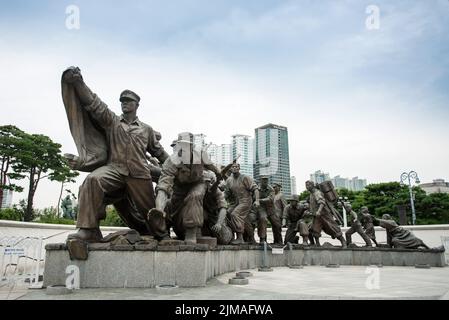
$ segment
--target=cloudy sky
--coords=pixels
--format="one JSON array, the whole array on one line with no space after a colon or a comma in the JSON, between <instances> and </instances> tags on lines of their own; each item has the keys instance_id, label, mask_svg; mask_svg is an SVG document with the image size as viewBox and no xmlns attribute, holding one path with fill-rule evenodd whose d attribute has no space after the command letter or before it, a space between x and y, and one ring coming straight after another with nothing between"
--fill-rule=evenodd
<instances>
[{"instance_id":1,"label":"cloudy sky","mask_svg":"<svg viewBox=\"0 0 449 320\"><path fill-rule=\"evenodd\" d=\"M311 172L321 169L333 175L365 177L369 182L397 181L403 171L416 170L424 183L440 177L449 180L449 0L410 0L380 1L342 0L316 1L244 0L100 1L1 1L0 22L0 88L1 124L14 124L26 132L46 134L62 145L63 152L75 152L60 94L60 75L67 66L75 65L81 68L86 83L116 112L120 112L119 93L126 88L136 91L142 97L139 118L161 132L163 145L170 151L169 143L182 131L207 134L207 140L218 144L229 143L231 134L239 133L254 136L254 128L270 122L288 127L292 176L297 176L299 192ZM36 207L56 205L59 186L55 183L42 183L36 197ZM375 4L380 10L379 29L370 29L365 25L371 14L366 8ZM70 29L71 16L65 12L69 5L78 6L80 15L80 29ZM14 201L25 198L25 194L15 194Z\"/></svg>"}]
</instances>

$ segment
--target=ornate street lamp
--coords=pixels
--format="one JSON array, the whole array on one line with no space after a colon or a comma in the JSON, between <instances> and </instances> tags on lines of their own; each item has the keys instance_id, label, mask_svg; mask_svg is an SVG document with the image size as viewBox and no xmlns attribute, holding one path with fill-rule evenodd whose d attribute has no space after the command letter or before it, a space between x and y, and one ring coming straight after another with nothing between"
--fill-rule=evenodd
<instances>
[{"instance_id":1,"label":"ornate street lamp","mask_svg":"<svg viewBox=\"0 0 449 320\"><path fill-rule=\"evenodd\" d=\"M347 228L347 214L345 206L343 204L347 204L348 202L348 197L341 197L340 195L339 199L342 204L343 213L343 227Z\"/></svg>"},{"instance_id":2,"label":"ornate street lamp","mask_svg":"<svg viewBox=\"0 0 449 320\"><path fill-rule=\"evenodd\" d=\"M409 173L403 172L405 173L402 173L400 178L401 180L401 185L405 185L405 181L409 182L408 183L410 197L410 201L412 213L412 224L415 225L416 221L416 214L415 210L414 203L412 188L412 181L410 180L414 179L416 184L420 184L420 181L416 172L414 171L410 171Z\"/></svg>"}]
</instances>

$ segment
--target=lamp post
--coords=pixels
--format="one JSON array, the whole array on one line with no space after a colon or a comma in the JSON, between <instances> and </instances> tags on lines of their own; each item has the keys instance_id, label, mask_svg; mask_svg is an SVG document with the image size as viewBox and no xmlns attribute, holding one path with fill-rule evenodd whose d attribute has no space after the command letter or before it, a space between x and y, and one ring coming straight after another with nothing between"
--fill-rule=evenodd
<instances>
[{"instance_id":1,"label":"lamp post","mask_svg":"<svg viewBox=\"0 0 449 320\"><path fill-rule=\"evenodd\" d=\"M347 228L347 214L345 206L344 205L342 206L343 212L343 227ZM346 204L348 200L348 197L341 197L340 195L339 200L340 200L342 204Z\"/></svg>"},{"instance_id":2,"label":"lamp post","mask_svg":"<svg viewBox=\"0 0 449 320\"><path fill-rule=\"evenodd\" d=\"M400 178L401 180L401 185L405 185L405 181L409 182L408 183L410 197L410 201L412 213L412 225L415 225L416 221L416 214L415 210L414 203L412 188L412 181L411 181L413 178L418 185L420 181L416 172L411 170L408 174L407 172L402 173Z\"/></svg>"}]
</instances>

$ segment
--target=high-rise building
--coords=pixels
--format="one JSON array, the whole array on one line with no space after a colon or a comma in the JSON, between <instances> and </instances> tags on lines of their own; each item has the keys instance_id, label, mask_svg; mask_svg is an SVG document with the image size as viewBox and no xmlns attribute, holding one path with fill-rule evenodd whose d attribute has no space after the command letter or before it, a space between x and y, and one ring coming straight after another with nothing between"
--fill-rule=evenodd
<instances>
[{"instance_id":1,"label":"high-rise building","mask_svg":"<svg viewBox=\"0 0 449 320\"><path fill-rule=\"evenodd\" d=\"M330 180L330 176L329 173L325 173L320 170L316 171L310 175L310 180L314 182L315 183L321 183L325 181Z\"/></svg>"},{"instance_id":2,"label":"high-rise building","mask_svg":"<svg viewBox=\"0 0 449 320\"><path fill-rule=\"evenodd\" d=\"M225 166L232 162L231 151L231 145L229 144L215 145L217 144L208 144L205 148L210 160L216 165L219 166Z\"/></svg>"},{"instance_id":3,"label":"high-rise building","mask_svg":"<svg viewBox=\"0 0 449 320\"><path fill-rule=\"evenodd\" d=\"M206 152L208 155L211 162L215 164L219 164L218 161L218 149L219 147L215 144L212 143L206 146L205 145Z\"/></svg>"},{"instance_id":4,"label":"high-rise building","mask_svg":"<svg viewBox=\"0 0 449 320\"><path fill-rule=\"evenodd\" d=\"M286 195L291 195L290 167L289 158L288 131L286 127L280 126L271 123L255 129L255 151L254 174L255 181L260 181L260 177L263 175L268 175L270 184L278 183L282 185L283 193Z\"/></svg>"},{"instance_id":5,"label":"high-rise building","mask_svg":"<svg viewBox=\"0 0 449 320\"><path fill-rule=\"evenodd\" d=\"M231 159L236 159L240 154L240 157L237 162L240 164L240 169L241 173L248 175L253 178L253 147L254 141L250 136L238 134L232 135L231 152Z\"/></svg>"},{"instance_id":6,"label":"high-rise building","mask_svg":"<svg viewBox=\"0 0 449 320\"><path fill-rule=\"evenodd\" d=\"M205 139L206 135L201 133L199 134L195 134L193 135L194 143L197 146L205 147L206 146Z\"/></svg>"},{"instance_id":7,"label":"high-rise building","mask_svg":"<svg viewBox=\"0 0 449 320\"><path fill-rule=\"evenodd\" d=\"M297 187L296 178L297 177L293 176L291 178L291 193L293 194L297 194Z\"/></svg>"},{"instance_id":8,"label":"high-rise building","mask_svg":"<svg viewBox=\"0 0 449 320\"><path fill-rule=\"evenodd\" d=\"M2 200L0 204L0 209L9 208L13 207L12 206L12 202L13 192L12 190L3 190L3 196Z\"/></svg>"},{"instance_id":9,"label":"high-rise building","mask_svg":"<svg viewBox=\"0 0 449 320\"><path fill-rule=\"evenodd\" d=\"M355 177L350 180L350 187L349 189L353 191L359 191L363 190L366 186L367 184L367 180L365 179L360 179L357 177Z\"/></svg>"},{"instance_id":10,"label":"high-rise building","mask_svg":"<svg viewBox=\"0 0 449 320\"><path fill-rule=\"evenodd\" d=\"M339 175L331 179L336 189L347 189L353 191L360 191L364 189L365 188L367 184L367 180L365 179L360 179L357 177L351 178L353 179L345 178L344 178Z\"/></svg>"},{"instance_id":11,"label":"high-rise building","mask_svg":"<svg viewBox=\"0 0 449 320\"><path fill-rule=\"evenodd\" d=\"M223 166L227 165L232 162L232 154L231 145L227 144L217 145L213 143L206 143L206 135L202 133L199 134L194 134L193 137L195 146L200 147L204 149L208 155L211 162L219 166Z\"/></svg>"},{"instance_id":12,"label":"high-rise building","mask_svg":"<svg viewBox=\"0 0 449 320\"><path fill-rule=\"evenodd\" d=\"M225 166L232 162L231 145L229 144L222 144L219 146L217 146L217 164L220 165Z\"/></svg>"},{"instance_id":13,"label":"high-rise building","mask_svg":"<svg viewBox=\"0 0 449 320\"><path fill-rule=\"evenodd\" d=\"M335 188L340 189L351 189L349 179L341 177L338 175L339 176L335 176L332 180L335 187Z\"/></svg>"}]
</instances>

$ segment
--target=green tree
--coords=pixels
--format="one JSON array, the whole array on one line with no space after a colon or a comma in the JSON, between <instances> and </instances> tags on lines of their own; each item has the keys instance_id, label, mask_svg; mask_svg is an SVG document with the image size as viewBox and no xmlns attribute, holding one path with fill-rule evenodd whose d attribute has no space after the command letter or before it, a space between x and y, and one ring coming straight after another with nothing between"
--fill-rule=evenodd
<instances>
[{"instance_id":1,"label":"green tree","mask_svg":"<svg viewBox=\"0 0 449 320\"><path fill-rule=\"evenodd\" d=\"M12 171L12 167L17 161L18 151L23 150L27 136L26 133L14 126L10 125L0 126L0 207L3 199L4 190L10 190L18 192L22 192L23 188L11 182L11 181L19 178L16 173Z\"/></svg>"},{"instance_id":2,"label":"green tree","mask_svg":"<svg viewBox=\"0 0 449 320\"><path fill-rule=\"evenodd\" d=\"M307 190L303 191L299 196L299 200L301 201L306 200L308 200L310 196L310 192Z\"/></svg>"},{"instance_id":3,"label":"green tree","mask_svg":"<svg viewBox=\"0 0 449 320\"><path fill-rule=\"evenodd\" d=\"M0 149L0 156L2 159L2 170L8 178L18 180L28 178L29 182L29 187L27 201L27 208L24 217L24 221L32 221L33 217L33 204L34 196L40 181L46 178L62 182L72 179L75 174L69 167L60 150L61 145L52 141L49 137L39 134L28 134L13 126L2 126L0 129L1 136L6 145ZM5 187L6 183L2 183L2 189L11 188L10 184ZM12 168L12 172L8 171Z\"/></svg>"},{"instance_id":4,"label":"green tree","mask_svg":"<svg viewBox=\"0 0 449 320\"><path fill-rule=\"evenodd\" d=\"M397 205L403 205L407 203L408 196L408 192L406 187L401 186L398 182L389 182L387 183L371 184L367 186L363 192L364 196L364 205L367 206L371 213L380 218L384 214L396 215L397 210Z\"/></svg>"},{"instance_id":5,"label":"green tree","mask_svg":"<svg viewBox=\"0 0 449 320\"><path fill-rule=\"evenodd\" d=\"M441 193L434 193L419 199L418 194L414 197L417 198L416 209L417 222L424 224L432 224L447 223L449 220L449 194Z\"/></svg>"}]
</instances>

